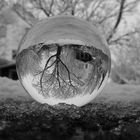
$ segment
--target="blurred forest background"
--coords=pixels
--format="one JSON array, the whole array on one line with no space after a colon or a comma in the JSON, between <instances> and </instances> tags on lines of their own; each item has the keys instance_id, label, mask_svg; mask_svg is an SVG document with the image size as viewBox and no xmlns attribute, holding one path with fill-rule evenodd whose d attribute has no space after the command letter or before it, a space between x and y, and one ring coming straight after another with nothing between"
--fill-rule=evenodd
<instances>
[{"instance_id":1,"label":"blurred forest background","mask_svg":"<svg viewBox=\"0 0 140 140\"><path fill-rule=\"evenodd\" d=\"M88 21L95 24L99 25L102 31L105 36L108 43L111 51L112 63L112 67L110 80L120 84L133 84L140 85L140 23L140 0L27 0L0 0L0 62L0 67L2 62L6 60L15 64L15 60L16 52L20 43L22 38L27 32L38 20L46 18L57 15L73 15L79 17Z\"/></svg>"}]
</instances>

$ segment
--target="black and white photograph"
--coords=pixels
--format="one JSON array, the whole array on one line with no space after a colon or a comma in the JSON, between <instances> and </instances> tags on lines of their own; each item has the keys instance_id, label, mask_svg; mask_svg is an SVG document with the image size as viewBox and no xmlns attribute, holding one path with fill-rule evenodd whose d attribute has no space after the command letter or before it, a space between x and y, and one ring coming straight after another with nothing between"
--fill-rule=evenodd
<instances>
[{"instance_id":1,"label":"black and white photograph","mask_svg":"<svg viewBox=\"0 0 140 140\"><path fill-rule=\"evenodd\" d=\"M140 23L140 0L0 0L0 140L140 140Z\"/></svg>"}]
</instances>

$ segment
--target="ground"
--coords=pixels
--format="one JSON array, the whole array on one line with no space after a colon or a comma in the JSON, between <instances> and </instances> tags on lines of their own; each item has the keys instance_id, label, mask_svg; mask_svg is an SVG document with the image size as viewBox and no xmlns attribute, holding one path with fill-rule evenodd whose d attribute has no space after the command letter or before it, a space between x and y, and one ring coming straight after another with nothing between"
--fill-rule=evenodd
<instances>
[{"instance_id":1,"label":"ground","mask_svg":"<svg viewBox=\"0 0 140 140\"><path fill-rule=\"evenodd\" d=\"M6 78L0 78L0 140L32 140L57 140L55 139L68 140L121 140L125 139L130 140L140 140L140 87L133 85L118 85L111 82L107 84L103 92L94 100L90 103L82 107L78 107L73 105L60 104L55 106L43 105L32 100L30 96L25 92L18 81L13 81Z\"/></svg>"}]
</instances>

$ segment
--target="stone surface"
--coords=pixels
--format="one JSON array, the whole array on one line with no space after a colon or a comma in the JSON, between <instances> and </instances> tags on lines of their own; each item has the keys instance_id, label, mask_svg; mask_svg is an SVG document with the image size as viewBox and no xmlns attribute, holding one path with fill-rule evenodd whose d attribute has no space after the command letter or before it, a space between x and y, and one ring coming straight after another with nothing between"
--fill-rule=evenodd
<instances>
[{"instance_id":1,"label":"stone surface","mask_svg":"<svg viewBox=\"0 0 140 140\"><path fill-rule=\"evenodd\" d=\"M50 106L46 104L40 104L36 102L26 101L23 102L19 101L15 101L11 99L8 99L4 102L0 103L0 140L30 140L32 139L37 140L47 140L45 139L52 140L58 139L71 140L97 140L104 139L104 140L133 139L137 140L140 136L140 108L138 104L124 104L119 102L114 104L112 103L97 103L89 104L80 108L74 105L61 104L53 106Z\"/></svg>"}]
</instances>

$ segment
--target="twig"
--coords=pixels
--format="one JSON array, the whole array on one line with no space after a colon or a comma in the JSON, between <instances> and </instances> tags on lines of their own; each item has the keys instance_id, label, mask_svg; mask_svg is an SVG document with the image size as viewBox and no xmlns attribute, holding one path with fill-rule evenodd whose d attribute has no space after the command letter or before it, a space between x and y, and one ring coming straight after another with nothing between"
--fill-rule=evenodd
<instances>
[{"instance_id":1,"label":"twig","mask_svg":"<svg viewBox=\"0 0 140 140\"><path fill-rule=\"evenodd\" d=\"M118 27L122 18L124 7L125 1L127 0L121 0L119 13L118 16L118 17L114 26L111 33L107 39L108 44L109 43L111 39L116 31L116 30Z\"/></svg>"}]
</instances>

